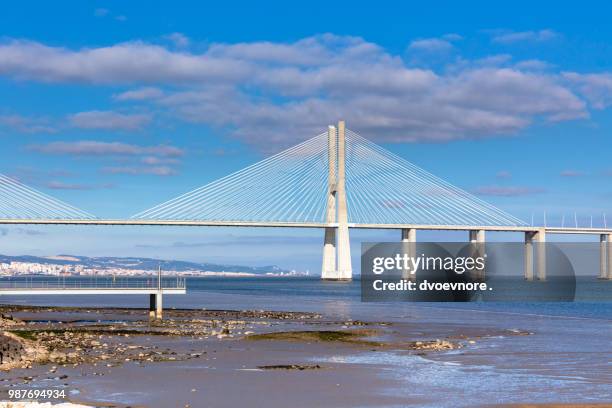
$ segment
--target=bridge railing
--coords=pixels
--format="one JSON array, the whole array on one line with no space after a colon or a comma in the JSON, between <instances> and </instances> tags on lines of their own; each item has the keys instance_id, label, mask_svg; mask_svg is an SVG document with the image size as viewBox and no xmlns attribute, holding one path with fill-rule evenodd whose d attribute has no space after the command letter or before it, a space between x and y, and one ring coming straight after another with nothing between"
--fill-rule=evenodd
<instances>
[{"instance_id":1,"label":"bridge railing","mask_svg":"<svg viewBox=\"0 0 612 408\"><path fill-rule=\"evenodd\" d=\"M179 277L163 277L161 280L161 286L157 278L152 277L148 278L72 278L74 277L49 279L37 277L0 277L0 290L5 289L157 289L160 285L162 289L185 289L186 285L185 278Z\"/></svg>"}]
</instances>

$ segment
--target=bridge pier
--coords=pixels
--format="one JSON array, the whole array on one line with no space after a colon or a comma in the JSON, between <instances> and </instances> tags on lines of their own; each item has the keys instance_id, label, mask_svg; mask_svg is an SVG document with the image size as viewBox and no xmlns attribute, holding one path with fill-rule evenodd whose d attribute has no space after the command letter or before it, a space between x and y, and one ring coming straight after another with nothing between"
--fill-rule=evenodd
<instances>
[{"instance_id":1,"label":"bridge pier","mask_svg":"<svg viewBox=\"0 0 612 408\"><path fill-rule=\"evenodd\" d=\"M533 240L534 232L525 232L524 251L524 276L525 280L529 281L533 281L534 276L533 273Z\"/></svg>"},{"instance_id":2,"label":"bridge pier","mask_svg":"<svg viewBox=\"0 0 612 408\"><path fill-rule=\"evenodd\" d=\"M535 238L538 243L537 248L537 276L538 280L542 281L546 280L546 234L544 229L541 229L535 234Z\"/></svg>"},{"instance_id":3,"label":"bridge pier","mask_svg":"<svg viewBox=\"0 0 612 408\"><path fill-rule=\"evenodd\" d=\"M612 280L612 234L607 234L607 279Z\"/></svg>"},{"instance_id":4,"label":"bridge pier","mask_svg":"<svg viewBox=\"0 0 612 408\"><path fill-rule=\"evenodd\" d=\"M469 239L471 243L484 243L485 241L485 230L470 230L469 233Z\"/></svg>"},{"instance_id":5,"label":"bridge pier","mask_svg":"<svg viewBox=\"0 0 612 408\"><path fill-rule=\"evenodd\" d=\"M327 223L334 223L336 219L336 129L334 126L328 126L328 185L327 208L326 219ZM322 267L322 279L334 279L336 275L336 264L337 250L336 246L337 240L337 228L328 226L325 230Z\"/></svg>"},{"instance_id":6,"label":"bridge pier","mask_svg":"<svg viewBox=\"0 0 612 408\"><path fill-rule=\"evenodd\" d=\"M608 264L607 260L608 256L607 257L608 245L609 241L607 240L608 234L600 234L600 268L599 279L608 279Z\"/></svg>"},{"instance_id":7,"label":"bridge pier","mask_svg":"<svg viewBox=\"0 0 612 408\"><path fill-rule=\"evenodd\" d=\"M476 252L471 256L479 257L484 255L485 234L485 230L469 230L469 239L471 244L476 244ZM482 271L478 271L475 277L478 281L484 281L485 277L485 270L483 269Z\"/></svg>"},{"instance_id":8,"label":"bridge pier","mask_svg":"<svg viewBox=\"0 0 612 408\"><path fill-rule=\"evenodd\" d=\"M412 228L407 228L401 230L402 251L410 257L416 256L416 229ZM402 278L412 281L416 281L416 271L411 271L407 269L402 270Z\"/></svg>"},{"instance_id":9,"label":"bridge pier","mask_svg":"<svg viewBox=\"0 0 612 408\"><path fill-rule=\"evenodd\" d=\"M339 120L337 130L332 125L328 129L328 159L329 163L327 221L329 223L337 222L337 227L326 228L324 246L322 278L328 280L352 280L352 269L345 184L345 165L346 149L345 122Z\"/></svg>"},{"instance_id":10,"label":"bridge pier","mask_svg":"<svg viewBox=\"0 0 612 408\"><path fill-rule=\"evenodd\" d=\"M338 121L338 144L337 167L338 171L337 176L337 206L338 228L338 260L337 264L338 272L338 280L352 280L352 270L349 233L346 195L345 184L345 164L346 150L345 121Z\"/></svg>"},{"instance_id":11,"label":"bridge pier","mask_svg":"<svg viewBox=\"0 0 612 408\"><path fill-rule=\"evenodd\" d=\"M546 281L546 261L545 230L541 229L537 231L531 231L525 232L524 261L524 275L526 280L530 281L534 281L534 265L533 258L534 254L533 241L537 242L536 252L537 275L537 279L541 281Z\"/></svg>"}]
</instances>

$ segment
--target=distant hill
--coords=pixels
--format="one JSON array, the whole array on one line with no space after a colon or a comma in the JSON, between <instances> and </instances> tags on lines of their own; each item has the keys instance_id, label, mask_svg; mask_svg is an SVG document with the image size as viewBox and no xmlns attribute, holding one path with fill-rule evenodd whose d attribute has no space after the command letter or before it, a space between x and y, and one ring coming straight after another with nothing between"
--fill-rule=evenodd
<instances>
[{"instance_id":1,"label":"distant hill","mask_svg":"<svg viewBox=\"0 0 612 408\"><path fill-rule=\"evenodd\" d=\"M137 270L156 270L160 264L164 271L188 272L197 271L226 272L239 272L257 274L290 272L275 265L262 266L258 267L226 264L200 263L184 261L170 260L164 260L151 258L131 257L91 257L72 255L62 255L42 257L28 255L14 256L0 255L0 263L20 262L31 263L63 265L81 265L88 268L102 269L121 268Z\"/></svg>"}]
</instances>

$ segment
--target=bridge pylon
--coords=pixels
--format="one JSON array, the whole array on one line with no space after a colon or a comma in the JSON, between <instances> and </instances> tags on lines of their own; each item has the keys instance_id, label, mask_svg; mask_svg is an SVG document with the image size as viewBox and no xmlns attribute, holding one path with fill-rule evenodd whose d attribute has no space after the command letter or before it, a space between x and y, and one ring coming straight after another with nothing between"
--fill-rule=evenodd
<instances>
[{"instance_id":1,"label":"bridge pylon","mask_svg":"<svg viewBox=\"0 0 612 408\"><path fill-rule=\"evenodd\" d=\"M325 231L322 268L322 279L329 280L352 280L352 269L346 195L346 148L345 125L344 121L340 121L337 128L329 125L328 132L328 184L326 222L337 224L337 227L327 227Z\"/></svg>"}]
</instances>

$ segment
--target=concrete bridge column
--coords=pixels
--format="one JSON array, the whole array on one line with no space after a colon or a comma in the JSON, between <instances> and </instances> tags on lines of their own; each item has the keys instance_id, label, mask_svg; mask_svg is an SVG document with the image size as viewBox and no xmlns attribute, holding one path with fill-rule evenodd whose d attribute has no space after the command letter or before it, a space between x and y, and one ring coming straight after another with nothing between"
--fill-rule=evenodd
<instances>
[{"instance_id":1,"label":"concrete bridge column","mask_svg":"<svg viewBox=\"0 0 612 408\"><path fill-rule=\"evenodd\" d=\"M485 230L469 230L469 239L471 244L477 244L475 253L471 256L479 257L484 255ZM479 272L474 276L477 280L484 281L485 275L485 270L480 271L476 271Z\"/></svg>"},{"instance_id":2,"label":"concrete bridge column","mask_svg":"<svg viewBox=\"0 0 612 408\"><path fill-rule=\"evenodd\" d=\"M529 281L533 281L534 277L533 268L533 244L534 232L527 231L529 232L525 232L524 251L524 278Z\"/></svg>"},{"instance_id":3,"label":"concrete bridge column","mask_svg":"<svg viewBox=\"0 0 612 408\"><path fill-rule=\"evenodd\" d=\"M471 243L484 243L485 241L485 230L470 230L469 233L469 238Z\"/></svg>"},{"instance_id":4,"label":"concrete bridge column","mask_svg":"<svg viewBox=\"0 0 612 408\"><path fill-rule=\"evenodd\" d=\"M328 126L328 191L327 204L326 223L336 223L336 193L337 189L336 184L336 128L333 126ZM334 279L336 275L336 259L337 253L336 249L337 237L337 227L327 227L325 231L322 268L322 279Z\"/></svg>"},{"instance_id":5,"label":"concrete bridge column","mask_svg":"<svg viewBox=\"0 0 612 408\"><path fill-rule=\"evenodd\" d=\"M546 237L544 229L539 229L535 234L535 239L538 243L537 248L537 276L538 280L542 281L546 281Z\"/></svg>"},{"instance_id":6,"label":"concrete bridge column","mask_svg":"<svg viewBox=\"0 0 612 408\"><path fill-rule=\"evenodd\" d=\"M416 229L409 228L407 229L402 229L401 233L402 251L410 257L416 256ZM416 271L411 271L405 268L402 272L402 278L407 280L416 281Z\"/></svg>"},{"instance_id":7,"label":"concrete bridge column","mask_svg":"<svg viewBox=\"0 0 612 408\"><path fill-rule=\"evenodd\" d=\"M611 280L612 280L612 234L607 234L607 278Z\"/></svg>"},{"instance_id":8,"label":"concrete bridge column","mask_svg":"<svg viewBox=\"0 0 612 408\"><path fill-rule=\"evenodd\" d=\"M345 183L345 164L346 150L345 125L345 121L338 121L338 145L337 166L338 170L337 177L337 196L338 240L338 244L337 280L352 280L352 270L349 233Z\"/></svg>"},{"instance_id":9,"label":"concrete bridge column","mask_svg":"<svg viewBox=\"0 0 612 408\"><path fill-rule=\"evenodd\" d=\"M607 234L600 234L600 268L599 279L606 279L608 275L607 258L607 251L608 245L607 238Z\"/></svg>"}]
</instances>

